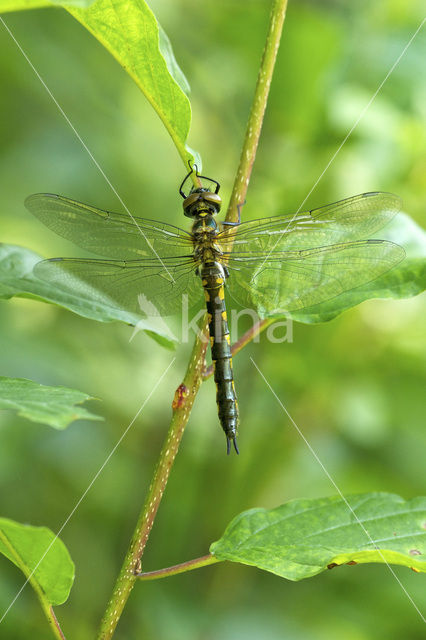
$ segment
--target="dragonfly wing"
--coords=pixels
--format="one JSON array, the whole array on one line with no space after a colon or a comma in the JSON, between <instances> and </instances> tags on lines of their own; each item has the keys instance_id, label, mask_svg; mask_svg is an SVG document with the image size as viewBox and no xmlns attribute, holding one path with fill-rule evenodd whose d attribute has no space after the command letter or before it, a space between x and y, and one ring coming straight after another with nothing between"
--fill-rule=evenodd
<instances>
[{"instance_id":1,"label":"dragonfly wing","mask_svg":"<svg viewBox=\"0 0 426 640\"><path fill-rule=\"evenodd\" d=\"M157 258L160 263L163 256L179 256L187 250L188 255L192 250L192 241L189 233L175 226L160 222L102 210L64 197L52 194L33 194L26 199L25 206L52 231L81 247L101 256L120 259Z\"/></svg>"},{"instance_id":2,"label":"dragonfly wing","mask_svg":"<svg viewBox=\"0 0 426 640\"><path fill-rule=\"evenodd\" d=\"M334 298L344 292L355 288L373 280L390 269L404 258L405 253L402 248L391 242L379 240L365 240L310 249L269 254L233 254L229 260L230 276L227 282L230 295L238 302L244 306L257 308L260 314L273 315L281 315L287 311L300 310Z\"/></svg>"},{"instance_id":3,"label":"dragonfly wing","mask_svg":"<svg viewBox=\"0 0 426 640\"><path fill-rule=\"evenodd\" d=\"M292 215L279 216L246 222L219 234L219 240L225 252L236 251L255 251L272 252L311 248L357 240L369 237L391 220L401 207L401 199L392 193L375 192L358 195L314 210Z\"/></svg>"},{"instance_id":4,"label":"dragonfly wing","mask_svg":"<svg viewBox=\"0 0 426 640\"><path fill-rule=\"evenodd\" d=\"M187 295L188 304L186 308L193 306L202 296L202 284L195 275L194 262L186 260L179 263L168 261L167 270L154 260L146 261L91 260L67 258L56 258L39 262L34 269L35 276L54 285L73 296L79 295L97 302L147 316L170 315L182 311L182 304L187 304L182 296Z\"/></svg>"}]
</instances>

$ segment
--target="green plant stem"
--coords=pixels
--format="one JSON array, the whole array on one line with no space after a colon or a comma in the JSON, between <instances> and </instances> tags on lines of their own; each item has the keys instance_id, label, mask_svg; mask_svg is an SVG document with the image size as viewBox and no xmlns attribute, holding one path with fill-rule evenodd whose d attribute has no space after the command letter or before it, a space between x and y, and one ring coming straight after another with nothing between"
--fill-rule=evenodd
<instances>
[{"instance_id":1,"label":"green plant stem","mask_svg":"<svg viewBox=\"0 0 426 640\"><path fill-rule=\"evenodd\" d=\"M195 342L188 367L182 383L176 391L172 406L173 414L169 430L162 448L149 490L141 512L129 547L102 622L98 636L99 640L106 640L112 637L122 612L136 580L136 573L141 571L141 559L175 458L190 412L201 382L205 359L205 353L208 342L207 335L207 318L206 314L201 325L202 329Z\"/></svg>"},{"instance_id":2,"label":"green plant stem","mask_svg":"<svg viewBox=\"0 0 426 640\"><path fill-rule=\"evenodd\" d=\"M207 554L207 555L166 568L154 571L138 573L136 577L141 580L152 580L167 577L192 570L204 567L221 561L211 554Z\"/></svg>"},{"instance_id":3,"label":"green plant stem","mask_svg":"<svg viewBox=\"0 0 426 640\"><path fill-rule=\"evenodd\" d=\"M145 503L138 520L131 542L101 624L98 640L108 640L112 637L125 605L137 578L135 574L141 572L141 559L169 476L190 411L202 380L207 342L207 316L204 315L202 335L196 339L184 380L176 392L173 407L173 415L170 427L158 461ZM287 0L274 0L266 43L258 76L253 105L250 114L239 166L226 219L235 222L237 214L237 205L244 202L261 130L268 95L285 15Z\"/></svg>"},{"instance_id":4,"label":"green plant stem","mask_svg":"<svg viewBox=\"0 0 426 640\"><path fill-rule=\"evenodd\" d=\"M240 351L250 342L255 339L257 335L258 335L269 326L275 322L276 318L269 318L267 319L263 319L258 321L237 340L231 347L231 355L234 356ZM209 378L215 372L212 364L203 372L203 381Z\"/></svg>"},{"instance_id":5,"label":"green plant stem","mask_svg":"<svg viewBox=\"0 0 426 640\"><path fill-rule=\"evenodd\" d=\"M58 621L54 613L53 608L47 600L45 595L39 586L37 589L33 586L35 589L43 610L50 626L52 632L55 637L60 640L66 640Z\"/></svg>"},{"instance_id":6,"label":"green plant stem","mask_svg":"<svg viewBox=\"0 0 426 640\"><path fill-rule=\"evenodd\" d=\"M287 0L274 0L272 8L268 32L262 59L258 75L253 102L248 122L238 170L235 179L226 217L227 222L236 222L238 218L238 206L244 203L260 136L271 82L282 31L287 5Z\"/></svg>"},{"instance_id":7,"label":"green plant stem","mask_svg":"<svg viewBox=\"0 0 426 640\"><path fill-rule=\"evenodd\" d=\"M54 635L62 640L66 640L65 636L62 631L60 627L59 623L57 619L52 606L49 607L48 615L48 619L54 633Z\"/></svg>"}]
</instances>

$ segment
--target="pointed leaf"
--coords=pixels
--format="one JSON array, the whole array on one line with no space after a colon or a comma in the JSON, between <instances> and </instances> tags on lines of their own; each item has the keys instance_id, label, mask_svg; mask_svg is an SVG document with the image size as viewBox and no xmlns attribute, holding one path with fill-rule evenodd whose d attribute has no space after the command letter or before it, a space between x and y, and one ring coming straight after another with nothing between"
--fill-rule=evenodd
<instances>
[{"instance_id":1,"label":"pointed leaf","mask_svg":"<svg viewBox=\"0 0 426 640\"><path fill-rule=\"evenodd\" d=\"M51 605L58 605L64 603L67 599L74 580L74 565L64 544L49 528L24 525L5 518L0 518L0 552L15 564L24 574L41 599L47 599Z\"/></svg>"},{"instance_id":2,"label":"pointed leaf","mask_svg":"<svg viewBox=\"0 0 426 640\"><path fill-rule=\"evenodd\" d=\"M55 6L60 6L65 4L59 0L0 0L0 13L3 13L28 9L35 9L47 7L54 5ZM86 8L96 0L68 0L67 5Z\"/></svg>"},{"instance_id":3,"label":"pointed leaf","mask_svg":"<svg viewBox=\"0 0 426 640\"><path fill-rule=\"evenodd\" d=\"M82 292L74 294L62 290L53 284L37 279L32 272L33 267L41 260L40 256L25 248L0 243L0 298L6 299L16 296L36 299L56 304L84 317L104 322L120 321L130 325L135 325L139 330L143 330L163 346L170 349L174 347L176 340L170 332L166 332L166 328L162 325L154 325L138 315L113 306L107 298L104 303L92 300L89 295L85 296Z\"/></svg>"},{"instance_id":4,"label":"pointed leaf","mask_svg":"<svg viewBox=\"0 0 426 640\"><path fill-rule=\"evenodd\" d=\"M253 509L240 514L230 523L221 539L211 545L210 552L220 560L228 560L254 566L294 581L313 576L332 566L348 563L389 563L403 565L419 571L426 571L426 498L415 498L407 502L394 494L372 493L352 496L347 499L350 507L339 497L291 501L275 509Z\"/></svg>"},{"instance_id":5,"label":"pointed leaf","mask_svg":"<svg viewBox=\"0 0 426 640\"><path fill-rule=\"evenodd\" d=\"M68 11L90 31L116 59L133 79L142 91L159 116L173 140L185 164L189 159L194 160L192 153L185 144L189 131L191 119L191 110L188 98L189 85L174 56L169 39L158 23L153 12L144 0L99 0L86 9L75 8L65 5Z\"/></svg>"},{"instance_id":6,"label":"pointed leaf","mask_svg":"<svg viewBox=\"0 0 426 640\"><path fill-rule=\"evenodd\" d=\"M41 0L0 0L0 12L21 10L46 6L62 6L100 41L137 84L159 116L171 137L186 167L189 159L201 169L201 160L198 154L191 149L186 144L191 122L191 109L188 97L189 85L175 58L170 41L147 3L143 0L81 0L74 0L45 2Z\"/></svg>"},{"instance_id":7,"label":"pointed leaf","mask_svg":"<svg viewBox=\"0 0 426 640\"><path fill-rule=\"evenodd\" d=\"M0 13L4 13L14 11L29 9L35 9L40 8L51 5L51 3L44 0L0 0Z\"/></svg>"}]
</instances>

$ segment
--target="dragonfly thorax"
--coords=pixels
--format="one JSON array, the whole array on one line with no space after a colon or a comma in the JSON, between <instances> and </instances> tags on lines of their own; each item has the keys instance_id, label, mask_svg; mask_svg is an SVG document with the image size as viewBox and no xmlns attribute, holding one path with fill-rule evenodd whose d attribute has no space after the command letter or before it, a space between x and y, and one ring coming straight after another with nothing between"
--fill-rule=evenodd
<instances>
[{"instance_id":1,"label":"dragonfly thorax","mask_svg":"<svg viewBox=\"0 0 426 640\"><path fill-rule=\"evenodd\" d=\"M183 202L184 215L188 217L199 219L208 216L216 215L220 210L222 201L220 196L216 193L210 191L206 188L196 188L198 189L193 189Z\"/></svg>"},{"instance_id":2,"label":"dragonfly thorax","mask_svg":"<svg viewBox=\"0 0 426 640\"><path fill-rule=\"evenodd\" d=\"M194 245L194 258L197 263L205 263L212 264L222 257L222 250L216 240L217 235L219 231L218 226L212 215L208 215L195 221L192 228L192 234Z\"/></svg>"},{"instance_id":3,"label":"dragonfly thorax","mask_svg":"<svg viewBox=\"0 0 426 640\"><path fill-rule=\"evenodd\" d=\"M206 240L208 239L212 240L216 236L218 232L218 226L216 221L211 214L195 221L192 227L191 231L194 238L195 242L199 242L204 239Z\"/></svg>"}]
</instances>

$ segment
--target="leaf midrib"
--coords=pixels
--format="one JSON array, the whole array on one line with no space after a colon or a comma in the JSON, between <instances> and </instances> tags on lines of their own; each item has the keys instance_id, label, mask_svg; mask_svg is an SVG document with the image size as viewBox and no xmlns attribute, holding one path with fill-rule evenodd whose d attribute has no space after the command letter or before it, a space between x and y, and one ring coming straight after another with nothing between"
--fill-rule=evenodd
<instances>
[{"instance_id":1,"label":"leaf midrib","mask_svg":"<svg viewBox=\"0 0 426 640\"><path fill-rule=\"evenodd\" d=\"M380 515L363 519L359 518L350 522L342 524L316 531L311 534L304 536L303 541L312 537L326 532L345 528L357 524L360 526L366 523L392 517L408 515L418 512L424 512L423 508L413 509ZM285 516L281 517L278 521L264 525L248 535L244 539L240 544L236 543L236 549L245 546L249 540L264 530L278 526L284 521L298 516L302 513L304 514L309 512L326 508L326 505L318 505L318 506ZM298 546L302 542L301 538L297 541L293 542L291 546ZM415 535L425 535L422 531ZM415 534L411 534L403 537L410 537ZM373 542L369 541L368 544L374 544L374 539ZM358 509L361 505L361 504L356 507ZM367 500L363 502L369 502Z\"/></svg>"}]
</instances>

